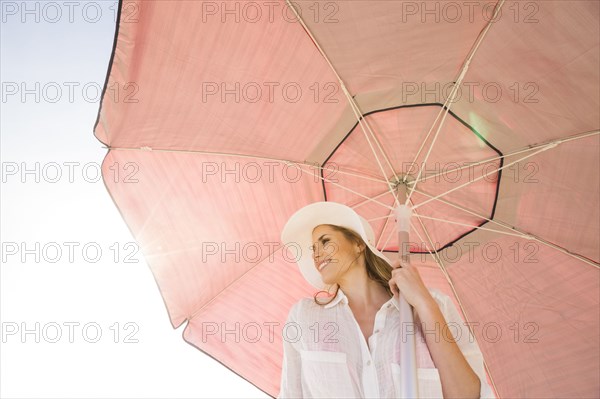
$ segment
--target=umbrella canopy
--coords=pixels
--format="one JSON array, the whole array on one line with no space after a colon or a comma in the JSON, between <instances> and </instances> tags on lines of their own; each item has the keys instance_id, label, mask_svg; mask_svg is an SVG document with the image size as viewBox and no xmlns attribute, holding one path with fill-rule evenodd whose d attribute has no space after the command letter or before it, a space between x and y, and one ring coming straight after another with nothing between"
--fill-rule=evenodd
<instances>
[{"instance_id":1,"label":"umbrella canopy","mask_svg":"<svg viewBox=\"0 0 600 399\"><path fill-rule=\"evenodd\" d=\"M109 148L102 167L105 185L139 245L153 273L175 329L185 322L184 339L270 395L278 395L282 355L282 329L289 309L299 298L312 296L315 290L302 278L293 259L294 249L281 247L280 229L298 208L315 201L329 200L347 204L372 223L379 249L392 256L399 250L392 217L397 186L406 185L413 211L411 257L427 284L451 296L471 326L485 359L488 376L499 397L596 397L599 385L599 194L600 60L599 3L590 1L464 2L341 1L335 2L275 2L120 1L114 45L94 135Z\"/></svg>"}]
</instances>

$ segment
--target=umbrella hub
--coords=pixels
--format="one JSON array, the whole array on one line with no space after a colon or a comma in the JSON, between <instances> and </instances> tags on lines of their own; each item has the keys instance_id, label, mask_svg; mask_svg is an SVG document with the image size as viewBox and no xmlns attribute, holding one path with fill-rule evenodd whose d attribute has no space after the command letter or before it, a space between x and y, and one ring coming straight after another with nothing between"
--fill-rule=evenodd
<instances>
[{"instance_id":1,"label":"umbrella hub","mask_svg":"<svg viewBox=\"0 0 600 399\"><path fill-rule=\"evenodd\" d=\"M391 182L392 186L394 190L407 191L411 189L414 183L415 179L415 177L411 175L407 174L398 174L398 180L395 180Z\"/></svg>"}]
</instances>

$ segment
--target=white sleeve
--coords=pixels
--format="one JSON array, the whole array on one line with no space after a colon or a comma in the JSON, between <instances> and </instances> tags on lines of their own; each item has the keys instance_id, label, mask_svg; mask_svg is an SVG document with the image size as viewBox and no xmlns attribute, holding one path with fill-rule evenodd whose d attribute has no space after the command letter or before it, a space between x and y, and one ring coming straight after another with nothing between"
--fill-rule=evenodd
<instances>
[{"instance_id":1,"label":"white sleeve","mask_svg":"<svg viewBox=\"0 0 600 399\"><path fill-rule=\"evenodd\" d=\"M468 325L464 322L452 300L446 295L435 289L429 289L432 295L438 304L445 318L447 325L462 353L473 370L478 376L480 380L480 399L496 399L492 389L488 383L483 362L483 356L473 336L470 332Z\"/></svg>"},{"instance_id":2,"label":"white sleeve","mask_svg":"<svg viewBox=\"0 0 600 399\"><path fill-rule=\"evenodd\" d=\"M302 393L301 376L301 362L300 355L294 343L287 338L285 333L286 329L284 324L283 335L283 356L280 387L280 391L277 397L278 399L289 398L297 399L303 397ZM295 323L297 310L300 304L296 303L290 310L286 321L286 325ZM290 335L293 335L294 327L289 327Z\"/></svg>"}]
</instances>

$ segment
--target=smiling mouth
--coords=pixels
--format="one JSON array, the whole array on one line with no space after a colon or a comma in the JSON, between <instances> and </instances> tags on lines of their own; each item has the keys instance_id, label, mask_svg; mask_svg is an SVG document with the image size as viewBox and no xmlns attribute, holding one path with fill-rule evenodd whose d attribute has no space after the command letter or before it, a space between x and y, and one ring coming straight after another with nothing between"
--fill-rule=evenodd
<instances>
[{"instance_id":1,"label":"smiling mouth","mask_svg":"<svg viewBox=\"0 0 600 399\"><path fill-rule=\"evenodd\" d=\"M327 259L325 260L319 264L318 269L320 271L326 267L331 261L331 259Z\"/></svg>"}]
</instances>

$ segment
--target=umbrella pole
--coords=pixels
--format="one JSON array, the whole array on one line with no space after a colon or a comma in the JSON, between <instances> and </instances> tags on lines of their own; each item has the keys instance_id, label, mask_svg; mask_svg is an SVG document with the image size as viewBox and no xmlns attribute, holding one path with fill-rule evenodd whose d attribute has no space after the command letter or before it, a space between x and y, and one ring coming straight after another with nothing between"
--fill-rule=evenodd
<instances>
[{"instance_id":1,"label":"umbrella pole","mask_svg":"<svg viewBox=\"0 0 600 399\"><path fill-rule=\"evenodd\" d=\"M409 256L410 255L409 248L409 236L411 209L407 206L403 205L406 200L407 192L407 186L404 184L398 184L397 189L396 187L398 200L401 204L396 209L397 232L398 236L399 252L398 250L399 257L402 261L407 263L410 261Z\"/></svg>"},{"instance_id":2,"label":"umbrella pole","mask_svg":"<svg viewBox=\"0 0 600 399\"><path fill-rule=\"evenodd\" d=\"M402 338L400 355L401 369L401 396L404 398L419 398L418 386L416 356L415 327L413 315L413 309L400 292L399 297L400 323L403 335ZM410 262L409 255L409 241L410 219L412 212L411 208L405 205L407 188L405 184L400 183L396 188L398 193L398 199L400 204L396 209L396 225L397 229L399 250L398 255L401 260L406 263ZM410 331L404 326L411 326Z\"/></svg>"}]
</instances>

